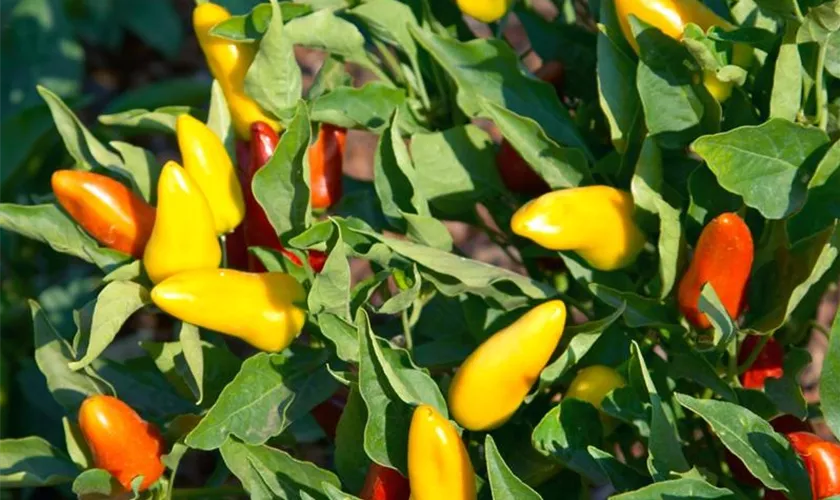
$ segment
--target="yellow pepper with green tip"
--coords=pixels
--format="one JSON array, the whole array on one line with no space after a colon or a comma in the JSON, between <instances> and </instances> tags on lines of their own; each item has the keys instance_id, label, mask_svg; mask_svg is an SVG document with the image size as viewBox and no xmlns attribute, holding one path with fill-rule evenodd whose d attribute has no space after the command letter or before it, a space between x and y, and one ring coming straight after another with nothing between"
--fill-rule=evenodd
<instances>
[{"instance_id":1,"label":"yellow pepper with green tip","mask_svg":"<svg viewBox=\"0 0 840 500\"><path fill-rule=\"evenodd\" d=\"M302 286L288 274L276 272L250 273L226 269L202 269L180 273L165 280L153 288L151 295L153 302L163 311L180 320L241 339L258 349L270 352L278 352L288 347L301 330L305 322L306 314L297 304L305 301L306 295Z\"/></svg>"},{"instance_id":2,"label":"yellow pepper with green tip","mask_svg":"<svg viewBox=\"0 0 840 500\"><path fill-rule=\"evenodd\" d=\"M162 168L157 187L157 212L153 229L145 248L143 256L143 264L148 275L153 283L157 283L175 274L185 271L199 269L216 269L221 262L222 252L216 235L212 212L201 189L185 170L175 162L170 161Z\"/></svg>"},{"instance_id":3,"label":"yellow pepper with green tip","mask_svg":"<svg viewBox=\"0 0 840 500\"><path fill-rule=\"evenodd\" d=\"M633 34L629 18L631 14L641 21L661 30L665 35L677 40L681 39L687 24L692 23L700 27L704 32L713 27L718 27L728 31L737 28L697 0L615 0L616 13L624 36L638 55L640 48ZM733 83L720 81L715 72L706 70L704 74L704 84L716 100L723 103L731 96ZM751 48L744 44L734 44L732 64L745 67L749 64L752 54Z\"/></svg>"},{"instance_id":4,"label":"yellow pepper with green tip","mask_svg":"<svg viewBox=\"0 0 840 500\"><path fill-rule=\"evenodd\" d=\"M495 22L502 18L508 11L515 0L457 0L457 4L460 10L465 14L475 19L485 23Z\"/></svg>"},{"instance_id":5,"label":"yellow pepper with green tip","mask_svg":"<svg viewBox=\"0 0 840 500\"><path fill-rule=\"evenodd\" d=\"M243 221L245 214L245 206L242 188L232 162L220 138L202 122L187 114L182 114L176 120L176 133L184 168L200 187L206 198L213 214L216 234L221 235L232 231Z\"/></svg>"},{"instance_id":6,"label":"yellow pepper with green tip","mask_svg":"<svg viewBox=\"0 0 840 500\"><path fill-rule=\"evenodd\" d=\"M254 46L247 43L238 43L211 35L210 30L216 25L230 18L230 14L224 7L207 2L197 6L193 12L193 22L195 32L212 74L219 83L229 107L234 127L239 137L246 140L250 138L250 127L252 123L260 121L270 125L276 131L280 130L279 123L267 115L256 102L245 93L244 87L245 77L256 53Z\"/></svg>"},{"instance_id":7,"label":"yellow pepper with green tip","mask_svg":"<svg viewBox=\"0 0 840 500\"><path fill-rule=\"evenodd\" d=\"M617 371L610 367L602 365L594 365L582 369L578 372L565 393L564 398L573 398L588 402L601 412L604 398L612 391L617 388L623 387L627 384L624 379ZM615 426L615 421L608 415L601 413L602 425L605 433L611 432Z\"/></svg>"},{"instance_id":8,"label":"yellow pepper with green tip","mask_svg":"<svg viewBox=\"0 0 840 500\"><path fill-rule=\"evenodd\" d=\"M448 397L449 407L454 419L465 428L471 430L489 430L500 426L516 412L552 355L561 338L566 322L566 306L561 300L554 300L535 307L509 326L491 336L468 357L458 370L450 386Z\"/></svg>"},{"instance_id":9,"label":"yellow pepper with green tip","mask_svg":"<svg viewBox=\"0 0 840 500\"><path fill-rule=\"evenodd\" d=\"M475 474L467 451L455 427L432 407L427 405L423 405L416 408L413 414L408 437L408 467L411 496L413 500L476 500Z\"/></svg>"},{"instance_id":10,"label":"yellow pepper with green tip","mask_svg":"<svg viewBox=\"0 0 840 500\"><path fill-rule=\"evenodd\" d=\"M645 238L633 219L634 203L629 193L607 186L588 186L554 191L531 201L519 209L512 218L511 227L515 234L527 238L548 249L555 250L571 250L577 253L596 269L607 271L619 269L631 265L645 244Z\"/></svg>"}]
</instances>

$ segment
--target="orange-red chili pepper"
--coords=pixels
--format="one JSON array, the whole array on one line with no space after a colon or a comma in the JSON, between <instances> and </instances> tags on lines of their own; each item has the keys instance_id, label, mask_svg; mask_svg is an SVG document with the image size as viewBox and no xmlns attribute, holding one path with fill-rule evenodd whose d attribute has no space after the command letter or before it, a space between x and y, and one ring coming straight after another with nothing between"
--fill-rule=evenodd
<instances>
[{"instance_id":1,"label":"orange-red chili pepper","mask_svg":"<svg viewBox=\"0 0 840 500\"><path fill-rule=\"evenodd\" d=\"M730 316L734 319L740 314L745 302L745 294L754 257L753 241L749 228L737 214L725 213L712 220L703 230L697 243L692 261L679 286L678 293L679 307L690 323L701 329L710 328L710 322L706 315L699 311L698 303L703 286L707 283L711 284Z\"/></svg>"},{"instance_id":2,"label":"orange-red chili pepper","mask_svg":"<svg viewBox=\"0 0 840 500\"><path fill-rule=\"evenodd\" d=\"M321 123L317 140L309 149L310 180L311 198L312 207L316 209L327 209L339 201L342 195L342 181L343 161L346 139L346 130L326 123Z\"/></svg>"},{"instance_id":3,"label":"orange-red chili pepper","mask_svg":"<svg viewBox=\"0 0 840 500\"><path fill-rule=\"evenodd\" d=\"M116 478L125 489L131 491L131 481L138 476L144 476L139 490L144 490L159 479L165 470L160 458L164 451L164 443L160 433L154 425L145 421L129 406L113 396L99 395L85 399L80 408L78 418L82 434L90 449L96 467L107 471Z\"/></svg>"},{"instance_id":4,"label":"orange-red chili pepper","mask_svg":"<svg viewBox=\"0 0 840 500\"><path fill-rule=\"evenodd\" d=\"M766 378L781 378L784 373L783 366L784 352L780 344L770 337L751 366L740 376L740 381L745 388L752 389L763 389ZM738 356L739 365L745 363L761 341L759 336L750 335L746 337L742 343Z\"/></svg>"},{"instance_id":5,"label":"orange-red chili pepper","mask_svg":"<svg viewBox=\"0 0 840 500\"><path fill-rule=\"evenodd\" d=\"M53 173L51 181L53 191L59 204L69 213L71 217L99 242L110 248L141 258L155 222L155 209L135 194L127 187L119 182L106 176L89 172L73 170L59 170Z\"/></svg>"},{"instance_id":6,"label":"orange-red chili pepper","mask_svg":"<svg viewBox=\"0 0 840 500\"><path fill-rule=\"evenodd\" d=\"M373 463L369 468L364 485L359 496L363 500L408 500L410 496L410 488L408 479L401 474L396 470Z\"/></svg>"}]
</instances>

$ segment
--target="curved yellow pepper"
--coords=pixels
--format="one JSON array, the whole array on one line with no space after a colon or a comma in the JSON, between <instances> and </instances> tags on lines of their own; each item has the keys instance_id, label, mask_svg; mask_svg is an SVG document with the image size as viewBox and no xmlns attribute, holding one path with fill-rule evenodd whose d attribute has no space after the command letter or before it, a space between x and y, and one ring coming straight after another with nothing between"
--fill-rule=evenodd
<instances>
[{"instance_id":1,"label":"curved yellow pepper","mask_svg":"<svg viewBox=\"0 0 840 500\"><path fill-rule=\"evenodd\" d=\"M411 495L413 500L476 500L476 492L473 468L466 449L455 427L432 407L427 405L422 405L415 409L410 426L408 441L408 467Z\"/></svg>"},{"instance_id":2,"label":"curved yellow pepper","mask_svg":"<svg viewBox=\"0 0 840 500\"><path fill-rule=\"evenodd\" d=\"M221 235L232 231L243 221L245 214L245 205L241 186L233 164L220 138L202 122L187 114L182 114L176 120L176 132L184 168L199 186L207 199L213 214L216 234Z\"/></svg>"},{"instance_id":3,"label":"curved yellow pepper","mask_svg":"<svg viewBox=\"0 0 840 500\"><path fill-rule=\"evenodd\" d=\"M480 21L486 23L496 22L505 15L515 0L457 0L457 4L459 8L463 13Z\"/></svg>"},{"instance_id":4,"label":"curved yellow pepper","mask_svg":"<svg viewBox=\"0 0 840 500\"><path fill-rule=\"evenodd\" d=\"M566 306L561 300L554 300L535 307L509 326L491 336L468 357L458 370L450 386L448 397L449 407L453 417L460 425L471 430L488 430L500 426L512 416L524 400L542 370L548 362L561 338L566 323Z\"/></svg>"},{"instance_id":5,"label":"curved yellow pepper","mask_svg":"<svg viewBox=\"0 0 840 500\"><path fill-rule=\"evenodd\" d=\"M186 171L175 162L170 161L163 167L158 181L157 194L158 205L154 226L143 255L143 264L148 275L152 282L157 283L177 273L189 270L218 268L223 254L216 236L212 213L205 197L199 187Z\"/></svg>"},{"instance_id":6,"label":"curved yellow pepper","mask_svg":"<svg viewBox=\"0 0 840 500\"><path fill-rule=\"evenodd\" d=\"M194 30L213 76L219 82L230 110L233 123L238 136L243 139L250 139L250 127L252 123L259 121L267 123L276 131L280 130L279 123L267 115L254 100L247 95L244 90L245 77L255 55L255 49L251 44L237 43L211 35L210 30L217 24L230 18L230 14L224 7L207 2L197 6L193 12Z\"/></svg>"},{"instance_id":7,"label":"curved yellow pepper","mask_svg":"<svg viewBox=\"0 0 840 500\"><path fill-rule=\"evenodd\" d=\"M687 23L694 23L705 31L712 27L720 27L726 31L737 28L697 0L615 0L617 14L623 34L638 55L639 46L633 34L630 24L629 15L633 15L642 21L661 30L666 35L677 40L681 39ZM715 72L706 70L704 74L704 84L709 91L719 102L723 102L731 96L733 84L729 82L723 82L718 79ZM745 67L749 64L752 52L749 46L742 44L735 44L732 64Z\"/></svg>"},{"instance_id":8,"label":"curved yellow pepper","mask_svg":"<svg viewBox=\"0 0 840 500\"><path fill-rule=\"evenodd\" d=\"M644 236L633 220L634 203L630 194L608 186L588 186L554 191L531 201L519 209L514 215L511 222L512 231L516 234L532 240L545 248L553 250L574 250L594 268L607 271L622 268L632 263L644 246L645 240Z\"/></svg>"},{"instance_id":9,"label":"curved yellow pepper","mask_svg":"<svg viewBox=\"0 0 840 500\"><path fill-rule=\"evenodd\" d=\"M565 394L563 398L573 398L588 402L601 411L604 398L615 389L626 385L624 378L613 368L602 365L594 365L580 370L576 375ZM615 421L608 415L601 413L601 420L605 433L609 433L615 426Z\"/></svg>"},{"instance_id":10,"label":"curved yellow pepper","mask_svg":"<svg viewBox=\"0 0 840 500\"><path fill-rule=\"evenodd\" d=\"M303 287L293 278L287 274L274 272L262 273L250 273L226 269L202 269L180 273L167 279L153 288L151 298L160 309L183 321L239 338L263 351L278 352L288 347L301 330L305 322L306 313L294 304L303 302L306 296Z\"/></svg>"}]
</instances>

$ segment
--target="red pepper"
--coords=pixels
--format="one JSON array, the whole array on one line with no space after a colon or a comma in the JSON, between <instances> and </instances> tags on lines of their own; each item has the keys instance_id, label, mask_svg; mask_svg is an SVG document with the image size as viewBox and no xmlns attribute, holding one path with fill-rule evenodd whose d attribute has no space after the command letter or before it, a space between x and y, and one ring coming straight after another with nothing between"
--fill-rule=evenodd
<instances>
[{"instance_id":1,"label":"red pepper","mask_svg":"<svg viewBox=\"0 0 840 500\"><path fill-rule=\"evenodd\" d=\"M156 210L121 183L106 176L89 172L73 170L58 170L53 173L51 181L53 191L59 204L69 213L72 218L100 243L115 250L141 258L155 222Z\"/></svg>"},{"instance_id":2,"label":"red pepper","mask_svg":"<svg viewBox=\"0 0 840 500\"><path fill-rule=\"evenodd\" d=\"M323 122L320 127L318 138L309 149L310 181L312 208L317 209L327 209L339 201L342 195L342 181L343 161L346 139L346 130Z\"/></svg>"},{"instance_id":3,"label":"red pepper","mask_svg":"<svg viewBox=\"0 0 840 500\"><path fill-rule=\"evenodd\" d=\"M783 366L784 351L780 344L771 337L764 346L752 365L740 376L740 381L745 388L763 390L766 378L780 378L784 375ZM761 340L759 336L751 336L746 337L743 342L739 351L738 358L739 365L746 362Z\"/></svg>"},{"instance_id":4,"label":"red pepper","mask_svg":"<svg viewBox=\"0 0 840 500\"><path fill-rule=\"evenodd\" d=\"M245 225L244 223L237 226L233 232L225 235L225 248L227 260L227 267L238 270L248 271L249 257L245 235ZM248 141L236 140L237 173L243 190L243 197L248 193L244 183L245 177L245 172L249 169L250 159L250 148Z\"/></svg>"},{"instance_id":5,"label":"red pepper","mask_svg":"<svg viewBox=\"0 0 840 500\"><path fill-rule=\"evenodd\" d=\"M245 163L244 178L246 211L245 232L245 239L247 246L261 246L271 248L284 254L296 265L302 265L300 259L282 245L275 231L263 209L254 196L251 188L254 175L267 163L273 154L279 141L279 136L270 126L262 122L256 122L251 125L250 160ZM321 272L326 258L324 252L312 251L309 254L309 261L315 272ZM257 258L251 255L249 261L251 271L262 272L266 269Z\"/></svg>"},{"instance_id":6,"label":"red pepper","mask_svg":"<svg viewBox=\"0 0 840 500\"><path fill-rule=\"evenodd\" d=\"M533 169L506 140L503 140L497 153L496 160L497 167L502 181L509 190L515 193L531 195L540 195L550 191L549 185ZM548 61L534 74L540 79L553 85L558 95L562 95L564 86L565 72L563 65L555 61Z\"/></svg>"},{"instance_id":7,"label":"red pepper","mask_svg":"<svg viewBox=\"0 0 840 500\"><path fill-rule=\"evenodd\" d=\"M786 436L793 445L794 449L798 451L797 447L799 442L806 443L812 435L814 439L820 440L817 436L811 434L812 428L808 421L803 421L791 415L782 415L770 421L771 425L775 431ZM734 478L742 483L756 487L760 487L763 484L751 473L740 459L728 450L725 450L725 455L726 461ZM764 496L764 500L769 500L778 498L783 499L787 499L784 495L768 489ZM782 495L777 497L778 494Z\"/></svg>"},{"instance_id":8,"label":"red pepper","mask_svg":"<svg viewBox=\"0 0 840 500\"><path fill-rule=\"evenodd\" d=\"M373 463L369 468L363 488L359 496L363 500L408 500L410 496L410 488L408 480L396 470Z\"/></svg>"},{"instance_id":9,"label":"red pepper","mask_svg":"<svg viewBox=\"0 0 840 500\"><path fill-rule=\"evenodd\" d=\"M316 406L311 412L316 421L330 440L335 440L338 423L346 405L347 399L346 391L340 390L327 400Z\"/></svg>"},{"instance_id":10,"label":"red pepper","mask_svg":"<svg viewBox=\"0 0 840 500\"><path fill-rule=\"evenodd\" d=\"M821 500L840 494L840 445L824 440L809 432L796 432L786 435L794 449L803 461L810 477L814 500Z\"/></svg>"}]
</instances>

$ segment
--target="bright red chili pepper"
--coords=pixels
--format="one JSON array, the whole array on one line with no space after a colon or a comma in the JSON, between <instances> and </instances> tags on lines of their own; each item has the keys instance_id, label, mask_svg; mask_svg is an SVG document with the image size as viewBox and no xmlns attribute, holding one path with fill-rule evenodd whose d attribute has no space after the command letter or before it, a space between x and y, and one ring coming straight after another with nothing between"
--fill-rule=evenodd
<instances>
[{"instance_id":1,"label":"bright red chili pepper","mask_svg":"<svg viewBox=\"0 0 840 500\"><path fill-rule=\"evenodd\" d=\"M786 436L791 442L795 449L797 449L797 435L810 436L818 440L820 439L811 433L812 427L808 421L803 421L791 415L780 415L769 422L775 431ZM736 456L728 450L725 450L725 455L726 461L734 478L742 483L756 487L760 487L762 484L747 468L745 464ZM768 489L764 497L765 500L780 498L781 499L787 499L783 494ZM811 439L807 437L798 438L804 440ZM778 497L774 495L782 495Z\"/></svg>"},{"instance_id":2,"label":"bright red chili pepper","mask_svg":"<svg viewBox=\"0 0 840 500\"><path fill-rule=\"evenodd\" d=\"M238 225L234 231L225 237L225 248L227 260L227 267L233 269L247 271L249 268L249 255L245 235L245 222ZM249 169L250 159L250 149L248 141L236 140L237 173L243 190L243 197L245 197L248 189L245 185L245 172Z\"/></svg>"},{"instance_id":3,"label":"bright red chili pepper","mask_svg":"<svg viewBox=\"0 0 840 500\"><path fill-rule=\"evenodd\" d=\"M784 375L783 366L784 351L780 344L771 337L766 343L752 365L739 377L742 384L745 388L752 389L763 389L766 378L780 378ZM745 363L761 341L760 336L746 336L739 351L738 358L739 365Z\"/></svg>"},{"instance_id":4,"label":"bright red chili pepper","mask_svg":"<svg viewBox=\"0 0 840 500\"><path fill-rule=\"evenodd\" d=\"M121 183L109 177L91 172L72 170L58 170L53 173L51 180L52 188L58 202L70 215L81 226L100 243L108 247L141 259L155 222L156 210Z\"/></svg>"},{"instance_id":5,"label":"bright red chili pepper","mask_svg":"<svg viewBox=\"0 0 840 500\"><path fill-rule=\"evenodd\" d=\"M279 251L289 258L296 265L301 266L301 260L282 245L264 211L254 196L251 188L254 175L267 163L273 154L279 141L279 136L270 126L262 122L256 122L251 125L251 136L249 160L244 163L244 184L246 208L245 239L247 246L263 246ZM312 251L309 254L309 261L315 272L321 272L326 258L324 252ZM259 272L265 271L264 267L255 256L249 255L249 266L252 271Z\"/></svg>"},{"instance_id":6,"label":"bright red chili pepper","mask_svg":"<svg viewBox=\"0 0 840 500\"><path fill-rule=\"evenodd\" d=\"M827 441L821 441L811 445L808 449L809 457L805 460L811 464L808 467L811 478L813 492L815 500L820 500L835 496L840 494L840 445Z\"/></svg>"},{"instance_id":7,"label":"bright red chili pepper","mask_svg":"<svg viewBox=\"0 0 840 500\"><path fill-rule=\"evenodd\" d=\"M403 476L396 470L373 463L369 468L364 485L359 496L363 500L408 500L410 496L410 488L408 479Z\"/></svg>"},{"instance_id":8,"label":"bright red chili pepper","mask_svg":"<svg viewBox=\"0 0 840 500\"><path fill-rule=\"evenodd\" d=\"M347 130L322 122L317 139L309 149L310 183L312 207L316 209L327 209L339 201L342 195L342 183L343 161Z\"/></svg>"}]
</instances>

